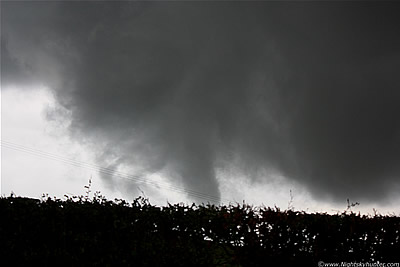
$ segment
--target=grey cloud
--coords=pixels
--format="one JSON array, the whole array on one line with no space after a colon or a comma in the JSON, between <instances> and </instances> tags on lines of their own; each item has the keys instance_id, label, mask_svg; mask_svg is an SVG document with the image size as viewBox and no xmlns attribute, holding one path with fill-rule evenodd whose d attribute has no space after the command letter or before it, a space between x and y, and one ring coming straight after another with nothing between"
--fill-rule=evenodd
<instances>
[{"instance_id":1,"label":"grey cloud","mask_svg":"<svg viewBox=\"0 0 400 267\"><path fill-rule=\"evenodd\" d=\"M3 28L16 56L36 67L38 75L54 89L57 100L72 113L71 135L99 144L99 163L107 162L107 156L100 148L108 147L107 153L115 155L114 168L121 164L140 166L147 172L170 170L170 179L181 179L186 188L219 197L216 169L225 167L223 163L237 158L240 168L249 170L247 179L265 179L257 176L259 170L277 172L306 186L314 197L342 202L348 198L364 201L383 201L398 189L400 171L397 166L400 154L399 130L400 40L398 33L400 5L395 3L248 2L200 2L190 3L178 2L52 3L3 3ZM12 66L6 63L4 71L14 72ZM21 18L29 13L27 21Z\"/></svg>"}]
</instances>

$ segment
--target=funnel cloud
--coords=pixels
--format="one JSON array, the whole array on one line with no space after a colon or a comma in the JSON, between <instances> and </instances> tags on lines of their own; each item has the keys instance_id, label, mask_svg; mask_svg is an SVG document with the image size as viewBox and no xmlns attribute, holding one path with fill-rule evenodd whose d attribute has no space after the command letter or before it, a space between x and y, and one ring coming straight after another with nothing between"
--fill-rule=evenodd
<instances>
[{"instance_id":1,"label":"funnel cloud","mask_svg":"<svg viewBox=\"0 0 400 267\"><path fill-rule=\"evenodd\" d=\"M249 181L268 179L258 173L277 173L304 186L317 199L343 202L347 198L370 202L383 202L397 194L400 182L400 34L400 4L392 2L89 2L2 2L2 84L42 83L51 88L60 107L68 111L70 121L69 134L77 140L91 144L100 165L117 170L120 165L133 166L138 173L163 173L172 181L183 184L184 188L220 198L217 170L227 168L232 164L244 170Z\"/></svg>"}]
</instances>

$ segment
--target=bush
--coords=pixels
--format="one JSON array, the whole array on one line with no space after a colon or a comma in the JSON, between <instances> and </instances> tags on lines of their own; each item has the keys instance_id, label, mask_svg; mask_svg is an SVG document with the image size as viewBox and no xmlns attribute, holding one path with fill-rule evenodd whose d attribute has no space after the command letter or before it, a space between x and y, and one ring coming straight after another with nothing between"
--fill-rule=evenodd
<instances>
[{"instance_id":1,"label":"bush","mask_svg":"<svg viewBox=\"0 0 400 267\"><path fill-rule=\"evenodd\" d=\"M78 266L82 265L99 266L162 266L166 265L183 266L288 266L302 263L315 266L318 261L332 262L353 261L394 261L398 259L400 222L399 216L368 216L346 212L334 215L323 213L308 214L291 210L281 211L277 208L254 208L248 205L233 205L227 206L170 204L164 207L152 206L147 199L139 197L130 204L123 200L110 201L96 193L92 200L87 197L69 197L65 201L48 197L42 200L14 197L0 198L0 210L2 218L0 224L0 259L11 260L18 265L61 265Z\"/></svg>"}]
</instances>

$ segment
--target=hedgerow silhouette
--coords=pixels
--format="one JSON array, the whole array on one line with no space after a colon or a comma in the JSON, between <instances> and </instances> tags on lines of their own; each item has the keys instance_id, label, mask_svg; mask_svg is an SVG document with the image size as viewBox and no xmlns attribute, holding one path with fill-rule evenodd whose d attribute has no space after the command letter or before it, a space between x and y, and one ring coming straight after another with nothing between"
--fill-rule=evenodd
<instances>
[{"instance_id":1,"label":"hedgerow silhouette","mask_svg":"<svg viewBox=\"0 0 400 267\"><path fill-rule=\"evenodd\" d=\"M246 204L239 205L217 206L209 204L196 205L170 204L164 207L152 206L147 198L139 197L129 203L122 199L109 200L96 191L91 199L88 185L86 196L66 196L66 201L45 196L40 200L12 196L0 198L0 211L2 217L0 223L0 259L12 259L16 265L44 265L79 266L83 265L96 266L163 266L167 265L182 266L293 266L301 263L309 265L322 261L328 262L373 261L388 262L398 260L400 223L399 217L378 215L370 216L362 215L347 211L333 215L325 213L306 213L289 209L282 211L278 208L261 207L256 208Z\"/></svg>"}]
</instances>

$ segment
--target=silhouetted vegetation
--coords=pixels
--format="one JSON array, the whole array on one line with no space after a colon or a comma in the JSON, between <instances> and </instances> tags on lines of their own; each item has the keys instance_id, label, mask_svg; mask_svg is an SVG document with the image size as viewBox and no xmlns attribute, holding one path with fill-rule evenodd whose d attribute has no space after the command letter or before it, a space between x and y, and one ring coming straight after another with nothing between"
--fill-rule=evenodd
<instances>
[{"instance_id":1,"label":"silhouetted vegetation","mask_svg":"<svg viewBox=\"0 0 400 267\"><path fill-rule=\"evenodd\" d=\"M123 200L110 201L97 193L92 199L88 197L69 197L65 200L47 197L41 200L31 199L12 196L0 198L0 212L1 216L0 231L0 258L5 261L10 260L16 265L32 266L34 265L105 266L288 266L303 263L311 266L321 260L326 262L357 261L379 261L388 262L398 260L400 248L400 218L395 216L369 216L345 212L334 215L323 213L310 214L289 209L282 211L277 208L255 208L245 204L228 206L171 204L164 207L152 206L147 199L140 197L129 203Z\"/></svg>"}]
</instances>

